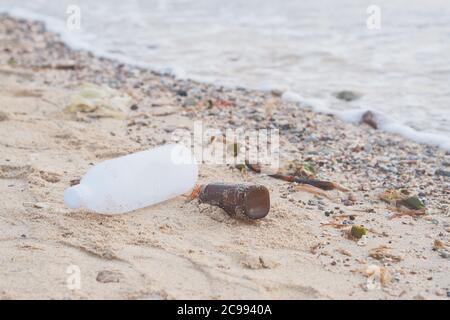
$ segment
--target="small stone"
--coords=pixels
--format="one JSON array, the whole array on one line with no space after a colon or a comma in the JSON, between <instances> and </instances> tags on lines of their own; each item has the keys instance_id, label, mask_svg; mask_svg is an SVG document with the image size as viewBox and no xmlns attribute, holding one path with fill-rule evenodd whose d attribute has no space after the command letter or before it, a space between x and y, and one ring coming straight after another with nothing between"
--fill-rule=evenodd
<instances>
[{"instance_id":1,"label":"small stone","mask_svg":"<svg viewBox=\"0 0 450 320\"><path fill-rule=\"evenodd\" d=\"M362 116L361 118L361 122L366 124L373 128L374 129L378 129L377 119L374 113L370 111L366 111Z\"/></svg>"},{"instance_id":2,"label":"small stone","mask_svg":"<svg viewBox=\"0 0 450 320\"><path fill-rule=\"evenodd\" d=\"M103 283L116 283L120 282L120 277L121 279L122 275L120 272L104 270L99 272L96 278L97 281Z\"/></svg>"},{"instance_id":3,"label":"small stone","mask_svg":"<svg viewBox=\"0 0 450 320\"><path fill-rule=\"evenodd\" d=\"M134 111L138 110L138 105L134 104L129 108L133 111Z\"/></svg>"},{"instance_id":4,"label":"small stone","mask_svg":"<svg viewBox=\"0 0 450 320\"><path fill-rule=\"evenodd\" d=\"M9 119L9 118L6 113L0 111L0 122L3 121L5 121Z\"/></svg>"},{"instance_id":5,"label":"small stone","mask_svg":"<svg viewBox=\"0 0 450 320\"><path fill-rule=\"evenodd\" d=\"M361 96L362 95L353 91L345 90L337 92L334 94L337 99L343 100L348 102L359 99Z\"/></svg>"},{"instance_id":6,"label":"small stone","mask_svg":"<svg viewBox=\"0 0 450 320\"><path fill-rule=\"evenodd\" d=\"M318 139L316 135L312 134L308 136L304 139L304 142L314 142L318 141Z\"/></svg>"},{"instance_id":7,"label":"small stone","mask_svg":"<svg viewBox=\"0 0 450 320\"><path fill-rule=\"evenodd\" d=\"M342 201L343 205L348 206L352 206L354 203L351 201L347 199L342 199Z\"/></svg>"},{"instance_id":8,"label":"small stone","mask_svg":"<svg viewBox=\"0 0 450 320\"><path fill-rule=\"evenodd\" d=\"M445 249L447 248L447 245L442 241L438 239L434 240L433 244L433 248L434 250Z\"/></svg>"},{"instance_id":9,"label":"small stone","mask_svg":"<svg viewBox=\"0 0 450 320\"><path fill-rule=\"evenodd\" d=\"M190 98L186 98L183 104L184 107L189 107L198 105L197 104L197 102L195 98L189 97Z\"/></svg>"},{"instance_id":10,"label":"small stone","mask_svg":"<svg viewBox=\"0 0 450 320\"><path fill-rule=\"evenodd\" d=\"M273 89L272 88L271 93L274 97L281 97L283 93L284 92L278 89Z\"/></svg>"},{"instance_id":11,"label":"small stone","mask_svg":"<svg viewBox=\"0 0 450 320\"><path fill-rule=\"evenodd\" d=\"M186 97L187 95L187 91L183 90L177 90L176 93L178 96Z\"/></svg>"}]
</instances>

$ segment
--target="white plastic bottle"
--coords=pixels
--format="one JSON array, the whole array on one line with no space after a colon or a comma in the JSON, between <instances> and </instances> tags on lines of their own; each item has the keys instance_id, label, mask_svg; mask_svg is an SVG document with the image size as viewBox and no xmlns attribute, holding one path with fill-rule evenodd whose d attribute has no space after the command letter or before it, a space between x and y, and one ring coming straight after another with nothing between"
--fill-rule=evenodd
<instances>
[{"instance_id":1,"label":"white plastic bottle","mask_svg":"<svg viewBox=\"0 0 450 320\"><path fill-rule=\"evenodd\" d=\"M198 168L195 158L189 149L182 145L176 144L170 144L148 150L105 161L93 167L84 175L79 184L66 189L64 193L64 200L67 206L74 209L83 207L95 212L105 214L116 214L129 212L141 208L164 201L182 194L194 187L198 176Z\"/></svg>"}]
</instances>

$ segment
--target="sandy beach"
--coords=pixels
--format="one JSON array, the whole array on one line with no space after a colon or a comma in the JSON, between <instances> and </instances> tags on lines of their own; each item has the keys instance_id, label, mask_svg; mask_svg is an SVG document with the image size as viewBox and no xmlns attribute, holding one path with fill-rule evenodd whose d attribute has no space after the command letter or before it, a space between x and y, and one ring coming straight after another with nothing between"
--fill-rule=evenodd
<instances>
[{"instance_id":1,"label":"sandy beach","mask_svg":"<svg viewBox=\"0 0 450 320\"><path fill-rule=\"evenodd\" d=\"M0 15L0 299L450 299L450 176L450 153L435 147L416 143L399 136L382 132L366 124L348 124L330 115L317 113L282 99L277 91L252 91L241 88L224 88L171 77L70 49L63 44L57 35L47 32L43 24ZM256 183L266 186L270 190L271 210L266 218L254 221L230 217L221 209L182 196L159 204L123 215L101 215L81 210L70 210L63 203L63 190L73 184L92 166L105 160L168 143L177 128L191 129L196 119L220 129L235 128L279 128L281 167L287 171L295 164L308 163L314 167L318 178L344 186L350 191L305 191L301 186L233 166L204 164L200 166L199 183L221 182ZM70 101L82 83L103 86L129 98L130 102L122 117L106 117L95 112L66 112ZM403 194L419 198L424 202L425 210L412 210L396 206L379 199L386 190L402 190ZM67 284L75 265L80 274L80 287L73 289ZM351 236L352 226L363 226L368 232L363 242ZM380 272L379 285L374 288L367 285L374 272Z\"/></svg>"}]
</instances>

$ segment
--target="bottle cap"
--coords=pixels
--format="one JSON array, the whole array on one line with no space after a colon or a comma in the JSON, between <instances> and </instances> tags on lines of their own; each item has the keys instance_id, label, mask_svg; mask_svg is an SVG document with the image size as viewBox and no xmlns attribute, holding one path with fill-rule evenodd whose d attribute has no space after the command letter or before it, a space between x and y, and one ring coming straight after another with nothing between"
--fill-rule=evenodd
<instances>
[{"instance_id":1,"label":"bottle cap","mask_svg":"<svg viewBox=\"0 0 450 320\"><path fill-rule=\"evenodd\" d=\"M72 209L76 209L80 208L84 205L85 201L86 200L89 193L89 189L87 186L80 184L67 188L64 192L64 201L67 206Z\"/></svg>"}]
</instances>

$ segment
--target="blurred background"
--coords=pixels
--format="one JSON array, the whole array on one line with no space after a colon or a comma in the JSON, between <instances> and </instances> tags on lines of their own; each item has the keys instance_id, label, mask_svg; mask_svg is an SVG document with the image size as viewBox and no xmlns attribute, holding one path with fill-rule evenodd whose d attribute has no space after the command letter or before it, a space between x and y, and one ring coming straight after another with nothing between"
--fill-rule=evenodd
<instances>
[{"instance_id":1,"label":"blurred background","mask_svg":"<svg viewBox=\"0 0 450 320\"><path fill-rule=\"evenodd\" d=\"M446 0L379 0L372 2L357 0L316 0L312 1L267 0L173 0L163 1L131 0L127 1L109 0L0 0L0 10L19 16L46 21L50 30L59 32L71 46L86 49L98 54L174 74L178 77L226 85L268 90L275 89L294 92L302 97L318 110L335 113L355 122L355 114L360 115L360 111L371 110L378 112L391 122L392 131L400 131L416 140L450 146L450 3ZM71 4L80 8L80 29L69 30L66 23L71 13L66 10ZM350 95L339 96L340 91L350 91Z\"/></svg>"}]
</instances>

